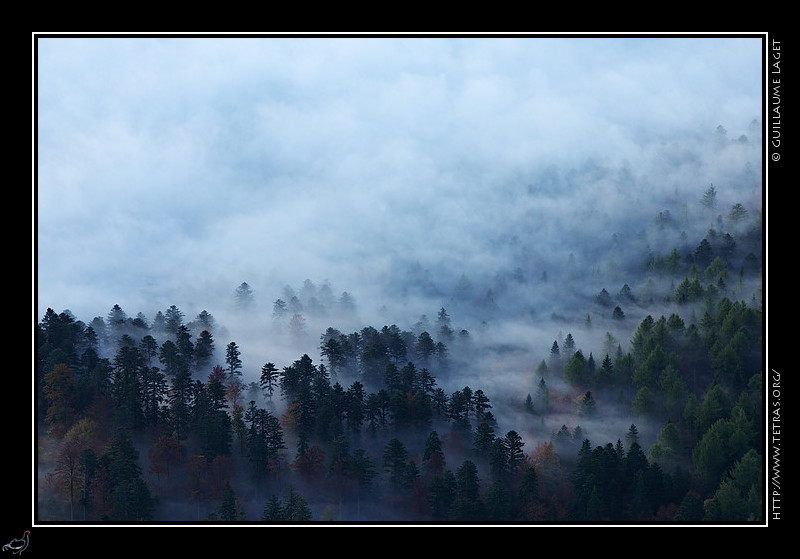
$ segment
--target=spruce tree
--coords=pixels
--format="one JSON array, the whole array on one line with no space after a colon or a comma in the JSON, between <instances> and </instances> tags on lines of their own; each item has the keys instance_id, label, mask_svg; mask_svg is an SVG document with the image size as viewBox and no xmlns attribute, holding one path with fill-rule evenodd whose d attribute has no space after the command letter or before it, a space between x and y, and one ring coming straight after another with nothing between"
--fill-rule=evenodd
<instances>
[{"instance_id":1,"label":"spruce tree","mask_svg":"<svg viewBox=\"0 0 800 559\"><path fill-rule=\"evenodd\" d=\"M107 468L111 485L111 494L113 505L113 519L125 522L147 520L151 519L155 506L155 502L146 483L142 477L142 472L137 462L139 454L135 448L127 429L120 429L112 440L102 459Z\"/></svg>"},{"instance_id":2,"label":"spruce tree","mask_svg":"<svg viewBox=\"0 0 800 559\"><path fill-rule=\"evenodd\" d=\"M241 353L235 341L231 341L226 348L226 363L228 367L228 371L229 379L232 380L242 375L242 362L240 358Z\"/></svg>"},{"instance_id":3,"label":"spruce tree","mask_svg":"<svg viewBox=\"0 0 800 559\"><path fill-rule=\"evenodd\" d=\"M216 519L227 522L232 522L241 521L246 519L246 514L240 509L236 495L234 490L230 484L231 483L227 481L223 490L220 503L216 510Z\"/></svg>"}]
</instances>

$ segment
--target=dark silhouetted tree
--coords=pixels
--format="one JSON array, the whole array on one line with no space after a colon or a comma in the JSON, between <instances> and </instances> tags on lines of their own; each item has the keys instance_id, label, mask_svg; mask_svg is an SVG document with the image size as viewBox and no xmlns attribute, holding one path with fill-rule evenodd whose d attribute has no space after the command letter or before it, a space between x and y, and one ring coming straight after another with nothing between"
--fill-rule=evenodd
<instances>
[{"instance_id":1,"label":"dark silhouetted tree","mask_svg":"<svg viewBox=\"0 0 800 559\"><path fill-rule=\"evenodd\" d=\"M121 429L111 441L108 448L101 459L101 464L106 469L111 487L112 519L124 522L150 520L155 507L155 502L146 483L142 477L141 468L137 464L139 454L126 430Z\"/></svg>"},{"instance_id":2,"label":"dark silhouetted tree","mask_svg":"<svg viewBox=\"0 0 800 559\"><path fill-rule=\"evenodd\" d=\"M227 481L223 490L221 500L214 513L208 517L212 520L217 520L225 522L236 522L246 520L246 515L240 507L234 490L229 482Z\"/></svg>"},{"instance_id":3,"label":"dark silhouetted tree","mask_svg":"<svg viewBox=\"0 0 800 559\"><path fill-rule=\"evenodd\" d=\"M213 336L209 330L202 330L198 336L194 346L194 354L195 364L198 370L200 370L206 367L210 364L215 349Z\"/></svg>"},{"instance_id":4,"label":"dark silhouetted tree","mask_svg":"<svg viewBox=\"0 0 800 559\"><path fill-rule=\"evenodd\" d=\"M242 362L240 358L241 353L236 342L232 341L226 346L226 358L227 370L229 381L242 376Z\"/></svg>"},{"instance_id":5,"label":"dark silhouetted tree","mask_svg":"<svg viewBox=\"0 0 800 559\"><path fill-rule=\"evenodd\" d=\"M260 379L260 387L268 396L271 401L272 396L279 383L279 371L273 362L268 362L262 367Z\"/></svg>"}]
</instances>

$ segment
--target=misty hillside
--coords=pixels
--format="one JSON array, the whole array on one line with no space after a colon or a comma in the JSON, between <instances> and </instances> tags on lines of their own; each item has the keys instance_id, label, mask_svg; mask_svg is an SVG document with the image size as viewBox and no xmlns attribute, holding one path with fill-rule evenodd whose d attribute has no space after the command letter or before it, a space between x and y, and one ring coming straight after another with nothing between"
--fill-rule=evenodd
<instances>
[{"instance_id":1,"label":"misty hillside","mask_svg":"<svg viewBox=\"0 0 800 559\"><path fill-rule=\"evenodd\" d=\"M611 234L603 252L570 253L563 270L554 266L535 274L530 259L520 258L518 267L471 279L464 271L454 284L415 263L383 287L388 306L310 279L265 297L245 281L231 289L223 323L207 308L186 312L173 305L149 315L112 305L108 314L84 322L67 312L46 311L38 330L40 516L41 520L320 521L512 522L519 521L737 521L761 519L760 408L762 346L760 209L736 203L721 213L718 189L711 185L690 201L677 200L654 215L630 217L632 235ZM428 301L430 311L400 322L389 309L412 298ZM385 322L363 323L360 308L374 306ZM707 228L680 218L680 208L702 218ZM124 458L130 479L113 478Z\"/></svg>"},{"instance_id":2,"label":"misty hillside","mask_svg":"<svg viewBox=\"0 0 800 559\"><path fill-rule=\"evenodd\" d=\"M361 523L464 524L563 523L763 523L764 221L762 39L743 37L71 37L36 38L35 351L36 522L57 524L218 523Z\"/></svg>"}]
</instances>

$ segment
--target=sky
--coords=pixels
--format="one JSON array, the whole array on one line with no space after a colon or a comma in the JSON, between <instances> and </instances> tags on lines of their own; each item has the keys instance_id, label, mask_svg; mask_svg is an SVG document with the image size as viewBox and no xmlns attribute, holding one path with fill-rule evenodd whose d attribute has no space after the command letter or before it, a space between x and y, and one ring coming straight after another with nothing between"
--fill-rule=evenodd
<instances>
[{"instance_id":1,"label":"sky","mask_svg":"<svg viewBox=\"0 0 800 559\"><path fill-rule=\"evenodd\" d=\"M269 310L282 285L300 286L306 277L375 306L414 264L446 277L490 275L514 264L511 248L522 233L539 249L556 251L566 234L598 236L592 225L612 223L629 211L619 200L655 200L680 188L702 189L719 183L722 197L760 199L760 190L737 179L746 161L760 174L759 121L763 116L761 38L389 37L116 38L98 37L39 37L36 41L35 311L40 319L47 308L70 311L83 321L106 315L113 305L150 316L174 303L192 316L203 309L220 313L239 284L247 281ZM729 142L746 135L750 143L721 152L707 148L722 124Z\"/></svg>"}]
</instances>

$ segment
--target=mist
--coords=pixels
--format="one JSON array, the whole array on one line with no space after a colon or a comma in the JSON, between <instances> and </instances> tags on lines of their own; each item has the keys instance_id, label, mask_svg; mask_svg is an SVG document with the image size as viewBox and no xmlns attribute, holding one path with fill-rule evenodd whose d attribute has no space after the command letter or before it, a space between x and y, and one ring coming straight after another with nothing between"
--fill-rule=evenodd
<instances>
[{"instance_id":1,"label":"mist","mask_svg":"<svg viewBox=\"0 0 800 559\"><path fill-rule=\"evenodd\" d=\"M603 420L592 424L570 412L549 415L546 425L525 416L521 405L540 380L534 370L569 333L583 353L601 363L609 333L624 351L640 319L679 311L662 297L670 285L653 285L645 267L653 255L687 243L693 248L739 202L755 217L762 205L762 63L760 38L549 38L383 38L45 38L36 43L35 312L39 321L49 307L88 323L118 304L130 317L140 313L148 320L175 304L189 321L205 310L215 318L216 361L224 363L225 344L234 340L241 349L245 382L256 382L266 361L285 368L304 353L321 363L320 337L329 326L347 334L368 326L436 329L437 312L446 308L454 332L467 340L436 380L449 393L469 385L487 392L502 431L519 428L530 452L563 425L580 427L598 445L621 437L633 420L603 399ZM641 299L655 292L648 304L623 304L624 322L595 301L604 288L615 300L625 284ZM718 211L706 212L699 201L710 184L718 191ZM300 308L276 318L274 302L296 296ZM760 288L760 279L740 283L735 294L746 301ZM237 304L236 289L245 281L253 293L246 309ZM641 425L642 439L653 442L658 426ZM288 327L293 313L303 316L302 330ZM354 301L350 310L340 304L344 292ZM554 378L550 390L570 392Z\"/></svg>"},{"instance_id":2,"label":"mist","mask_svg":"<svg viewBox=\"0 0 800 559\"><path fill-rule=\"evenodd\" d=\"M712 182L726 199L760 201L760 125L760 76L759 39L353 38L288 39L44 38L37 43L37 314L50 306L67 307L80 316L105 314L112 300L129 309L222 304L243 280L264 296L278 286L326 280L367 300L377 300L371 290L418 265L446 290L464 273L474 282L512 265L521 250L533 251L531 266L559 267L593 240L604 241L627 225L619 217L652 214L667 197L689 191L693 200ZM721 124L731 141L746 134L748 145L715 152L713 136ZM753 184L741 184L741 171L747 163L755 170Z\"/></svg>"}]
</instances>

